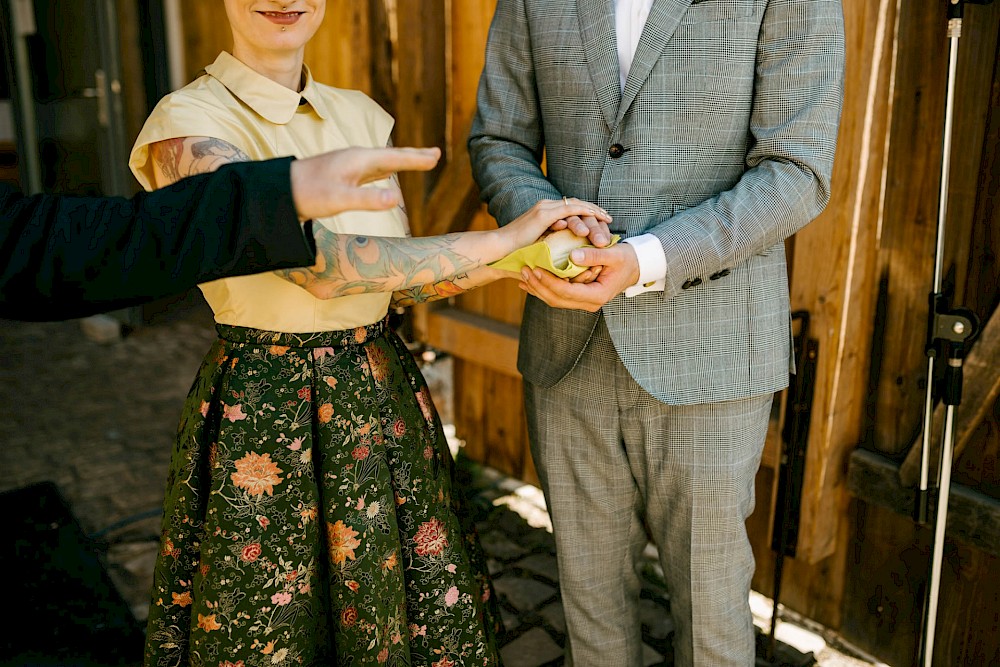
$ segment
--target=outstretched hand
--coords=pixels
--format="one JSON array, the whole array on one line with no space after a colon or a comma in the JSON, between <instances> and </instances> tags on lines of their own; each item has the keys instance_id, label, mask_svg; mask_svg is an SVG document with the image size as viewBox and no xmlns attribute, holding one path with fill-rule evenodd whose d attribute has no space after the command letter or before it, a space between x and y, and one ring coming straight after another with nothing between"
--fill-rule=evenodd
<instances>
[{"instance_id":1,"label":"outstretched hand","mask_svg":"<svg viewBox=\"0 0 1000 667\"><path fill-rule=\"evenodd\" d=\"M292 162L291 167L292 194L299 217L304 220L331 216L350 210L388 210L400 204L401 194L395 185L388 187L362 187L369 183L383 180L400 171L426 171L434 168L440 157L439 148L373 148L351 147Z\"/></svg>"},{"instance_id":2,"label":"outstretched hand","mask_svg":"<svg viewBox=\"0 0 1000 667\"><path fill-rule=\"evenodd\" d=\"M631 245L623 243L607 248L585 248L572 251L571 260L579 266L602 267L594 280L588 283L572 282L561 279L544 270L526 268L522 270L520 288L540 299L551 307L596 312L605 304L639 280L639 268L637 255Z\"/></svg>"}]
</instances>

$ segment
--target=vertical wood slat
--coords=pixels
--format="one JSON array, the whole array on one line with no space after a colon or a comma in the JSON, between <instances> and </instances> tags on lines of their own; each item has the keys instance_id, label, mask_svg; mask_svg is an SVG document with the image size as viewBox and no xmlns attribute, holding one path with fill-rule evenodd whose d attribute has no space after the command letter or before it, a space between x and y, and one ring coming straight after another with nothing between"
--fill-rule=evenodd
<instances>
[{"instance_id":1,"label":"vertical wood slat","mask_svg":"<svg viewBox=\"0 0 1000 667\"><path fill-rule=\"evenodd\" d=\"M992 84L988 85L991 95L986 115L986 128L976 191L977 195L975 210L972 220L972 235L969 247L975 254L971 261L964 293L964 305L975 311L984 322L1000 301L1000 224L1000 42L992 58L993 67ZM994 25L1000 24L1000 20L994 20ZM995 7L1000 12L1000 4Z\"/></svg>"},{"instance_id":2,"label":"vertical wood slat","mask_svg":"<svg viewBox=\"0 0 1000 667\"><path fill-rule=\"evenodd\" d=\"M986 247L972 245L971 241L976 235L976 217L980 180L982 159L990 147L977 139L986 134L991 99L996 81L998 46L1000 39L1000 5L995 3L991 5L967 5L960 42L958 72L955 83L953 144L946 230L946 266L955 265L955 305L966 305L966 288L970 267L977 265L977 258L987 252Z\"/></svg>"},{"instance_id":3,"label":"vertical wood slat","mask_svg":"<svg viewBox=\"0 0 1000 667\"><path fill-rule=\"evenodd\" d=\"M798 559L814 564L834 554L843 517L830 509L844 506L846 459L859 441L875 305L874 278L876 239L882 194L882 174L885 157L885 140L891 109L888 97L892 67L895 1L845 4L847 59L845 103L834 170L832 200L823 215L795 236L795 261L791 268L791 295L793 309L808 309L811 314L810 336L819 339L819 354L806 464ZM815 595L812 604L817 604L824 596Z\"/></svg>"},{"instance_id":4,"label":"vertical wood slat","mask_svg":"<svg viewBox=\"0 0 1000 667\"><path fill-rule=\"evenodd\" d=\"M184 61L185 83L191 81L202 68L214 61L220 50L232 50L232 38L227 16L222 2L206 2L202 0L180 0L184 35L183 39L184 49L183 55Z\"/></svg>"},{"instance_id":5,"label":"vertical wood slat","mask_svg":"<svg viewBox=\"0 0 1000 667\"><path fill-rule=\"evenodd\" d=\"M879 379L874 405L873 447L891 456L900 453L915 439L920 429L919 407L924 399L926 361L924 355L928 294L931 289L937 213L937 198L942 150L940 129L944 115L944 77L946 70L946 42L943 31L947 24L945 3L904 3L900 7L898 34L900 52L896 74L894 106L907 111L894 116L891 130L892 142L888 164L885 214L882 226L879 273L887 282L889 298L886 307L884 340L892 343L884 346L875 371Z\"/></svg>"},{"instance_id":6,"label":"vertical wood slat","mask_svg":"<svg viewBox=\"0 0 1000 667\"><path fill-rule=\"evenodd\" d=\"M373 42L376 42L376 35L371 31L369 11L365 3L343 2L327 2L324 22L306 47L305 61L317 81L336 87L360 90L372 96L373 90L371 67Z\"/></svg>"}]
</instances>

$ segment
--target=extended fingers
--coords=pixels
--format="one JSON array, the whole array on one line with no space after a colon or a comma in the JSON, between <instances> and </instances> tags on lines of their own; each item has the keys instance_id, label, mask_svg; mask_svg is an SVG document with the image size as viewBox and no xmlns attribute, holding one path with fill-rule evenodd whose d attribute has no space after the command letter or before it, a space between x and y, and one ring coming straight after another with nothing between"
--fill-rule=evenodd
<instances>
[{"instance_id":1,"label":"extended fingers","mask_svg":"<svg viewBox=\"0 0 1000 667\"><path fill-rule=\"evenodd\" d=\"M567 222L569 227L577 236L588 237L590 241L594 246L603 247L609 243L611 238L607 223L592 216L570 218Z\"/></svg>"},{"instance_id":2,"label":"extended fingers","mask_svg":"<svg viewBox=\"0 0 1000 667\"><path fill-rule=\"evenodd\" d=\"M573 198L564 197L562 200L544 200L538 204L545 208L560 212L560 219L568 219L575 216L582 217L588 216L602 220L606 223L611 222L612 218L604 209L592 203Z\"/></svg>"}]
</instances>

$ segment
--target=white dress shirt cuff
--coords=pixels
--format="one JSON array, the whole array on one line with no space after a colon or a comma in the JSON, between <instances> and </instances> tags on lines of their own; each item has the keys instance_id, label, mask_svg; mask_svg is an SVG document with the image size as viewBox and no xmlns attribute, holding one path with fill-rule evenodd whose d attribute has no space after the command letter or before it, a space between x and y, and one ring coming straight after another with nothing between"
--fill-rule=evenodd
<instances>
[{"instance_id":1,"label":"white dress shirt cuff","mask_svg":"<svg viewBox=\"0 0 1000 667\"><path fill-rule=\"evenodd\" d=\"M663 291L665 286L665 278L667 270L665 253L658 238L652 234L644 234L622 241L631 245L636 253L639 266L639 278L636 284L627 288L624 293L626 297L632 297L650 291Z\"/></svg>"}]
</instances>

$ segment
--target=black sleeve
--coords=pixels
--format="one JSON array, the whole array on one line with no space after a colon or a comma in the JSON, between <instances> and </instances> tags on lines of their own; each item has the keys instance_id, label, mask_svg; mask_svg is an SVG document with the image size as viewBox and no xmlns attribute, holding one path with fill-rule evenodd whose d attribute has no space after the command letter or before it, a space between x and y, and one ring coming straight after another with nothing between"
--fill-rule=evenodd
<instances>
[{"instance_id":1,"label":"black sleeve","mask_svg":"<svg viewBox=\"0 0 1000 667\"><path fill-rule=\"evenodd\" d=\"M266 161L230 164L213 173L194 176L152 193L140 193L131 199L45 195L26 197L5 186L0 186L0 317L27 320L52 320L73 318L125 307L180 292L197 284L219 278L314 264L315 246L309 225L304 228L297 218L291 192L289 157Z\"/></svg>"}]
</instances>

